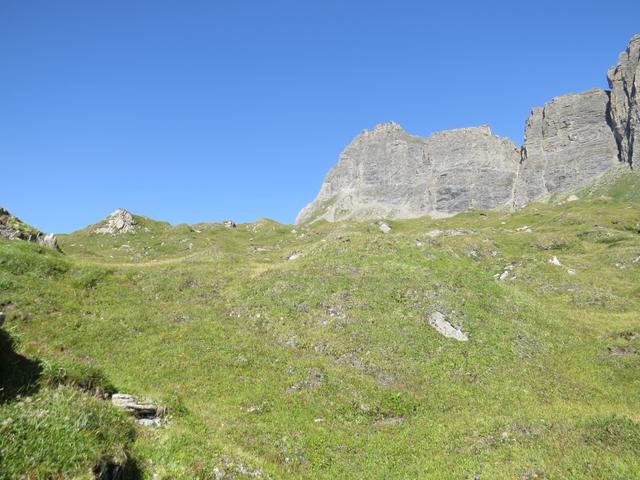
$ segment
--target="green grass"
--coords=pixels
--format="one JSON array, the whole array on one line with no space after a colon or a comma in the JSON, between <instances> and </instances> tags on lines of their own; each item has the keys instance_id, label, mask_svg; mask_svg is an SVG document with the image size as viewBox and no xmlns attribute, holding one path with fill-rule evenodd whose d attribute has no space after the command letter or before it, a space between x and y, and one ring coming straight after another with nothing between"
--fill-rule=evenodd
<instances>
[{"instance_id":1,"label":"green grass","mask_svg":"<svg viewBox=\"0 0 640 480\"><path fill-rule=\"evenodd\" d=\"M614 348L640 351L640 212L637 198L618 194L619 184L613 181L591 196L557 206L536 204L514 214L472 211L444 220L419 219L389 222L393 232L383 235L374 222L319 223L296 227L265 220L228 229L218 223L175 227L138 216L139 231L118 236L92 234L89 229L59 238L64 255L25 243L0 241L0 302L8 316L4 327L18 371L6 382L0 419L10 418L23 443L2 444L0 468L5 477L83 477L97 461L130 457L143 478L249 478L258 470L263 478L504 478L619 479L640 478L640 354L610 355ZM168 406L168 425L157 429L136 426L94 395L96 391L125 391ZM427 317L438 309L470 336L466 344L444 338L428 325ZM68 452L23 447L37 438L39 442L69 442ZM101 420L86 431L72 426L90 414ZM34 410L44 410L45 427L32 420ZM508 280L493 279L512 264ZM445 233L433 239L426 232L437 228ZM548 263L552 255L559 257L562 267ZM293 251L302 253L296 260L286 260ZM529 225L531 233L516 230Z\"/></svg>"}]
</instances>

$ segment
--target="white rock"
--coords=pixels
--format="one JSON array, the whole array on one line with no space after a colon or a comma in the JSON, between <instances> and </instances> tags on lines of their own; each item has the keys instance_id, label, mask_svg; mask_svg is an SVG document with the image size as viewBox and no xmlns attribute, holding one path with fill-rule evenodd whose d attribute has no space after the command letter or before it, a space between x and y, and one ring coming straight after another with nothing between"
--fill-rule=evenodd
<instances>
[{"instance_id":1,"label":"white rock","mask_svg":"<svg viewBox=\"0 0 640 480\"><path fill-rule=\"evenodd\" d=\"M571 195L565 200L568 202L573 202L579 200L579 199L580 198L575 195Z\"/></svg>"},{"instance_id":2,"label":"white rock","mask_svg":"<svg viewBox=\"0 0 640 480\"><path fill-rule=\"evenodd\" d=\"M433 229L429 231L425 234L431 238L435 238L443 234L442 230L437 229Z\"/></svg>"},{"instance_id":3,"label":"white rock","mask_svg":"<svg viewBox=\"0 0 640 480\"><path fill-rule=\"evenodd\" d=\"M114 234L129 233L135 231L137 224L130 213L126 209L119 208L107 217L106 221L99 227L95 231L95 233L102 234Z\"/></svg>"},{"instance_id":4,"label":"white rock","mask_svg":"<svg viewBox=\"0 0 640 480\"><path fill-rule=\"evenodd\" d=\"M391 227L386 223L385 222L381 222L378 224L380 231L381 231L385 234L389 233L391 231Z\"/></svg>"},{"instance_id":5,"label":"white rock","mask_svg":"<svg viewBox=\"0 0 640 480\"><path fill-rule=\"evenodd\" d=\"M554 256L550 259L549 259L548 263L558 266L562 266L561 262L559 260L556 256Z\"/></svg>"},{"instance_id":6,"label":"white rock","mask_svg":"<svg viewBox=\"0 0 640 480\"><path fill-rule=\"evenodd\" d=\"M454 339L458 341L468 341L468 337L459 329L455 328L450 322L448 322L443 314L437 311L430 315L429 320L429 324L435 328L439 333L448 338Z\"/></svg>"}]
</instances>

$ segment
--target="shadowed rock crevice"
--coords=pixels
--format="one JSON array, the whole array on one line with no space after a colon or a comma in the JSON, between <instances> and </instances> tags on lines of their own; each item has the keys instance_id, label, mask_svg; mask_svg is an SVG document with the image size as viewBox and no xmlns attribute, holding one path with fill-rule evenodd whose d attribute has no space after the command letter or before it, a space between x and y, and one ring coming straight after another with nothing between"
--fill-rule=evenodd
<instances>
[{"instance_id":1,"label":"shadowed rock crevice","mask_svg":"<svg viewBox=\"0 0 640 480\"><path fill-rule=\"evenodd\" d=\"M608 74L608 81L611 91L610 114L612 127L619 147L621 160L634 167L640 162L640 152L634 148L636 141L640 135L640 107L638 103L637 93L640 86L640 35L636 35L630 41L626 50L619 55L619 60L616 66L609 69Z\"/></svg>"}]
</instances>

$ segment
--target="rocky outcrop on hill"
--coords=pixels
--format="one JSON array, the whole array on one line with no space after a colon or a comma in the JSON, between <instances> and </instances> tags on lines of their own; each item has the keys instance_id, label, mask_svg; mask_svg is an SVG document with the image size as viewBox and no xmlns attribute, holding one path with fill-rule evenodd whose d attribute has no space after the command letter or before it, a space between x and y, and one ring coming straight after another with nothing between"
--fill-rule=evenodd
<instances>
[{"instance_id":1,"label":"rocky outcrop on hill","mask_svg":"<svg viewBox=\"0 0 640 480\"><path fill-rule=\"evenodd\" d=\"M638 93L640 89L640 35L635 35L631 40L625 52L620 53L618 65L610 69L608 73L608 80L611 91L610 113L613 130L620 150L620 160L628 163L632 166L640 165L640 107L638 103Z\"/></svg>"},{"instance_id":2,"label":"rocky outcrop on hill","mask_svg":"<svg viewBox=\"0 0 640 480\"><path fill-rule=\"evenodd\" d=\"M0 236L12 240L20 240L32 242L50 248L61 251L55 235L42 232L30 226L11 214L5 209L0 207Z\"/></svg>"},{"instance_id":3,"label":"rocky outcrop on hill","mask_svg":"<svg viewBox=\"0 0 640 480\"><path fill-rule=\"evenodd\" d=\"M348 219L409 218L427 215L434 217L451 215L469 209L519 208L534 200L543 200L553 194L570 192L589 183L623 161L634 167L640 161L640 147L634 148L635 138L640 136L640 110L637 99L640 81L640 35L633 37L626 52L620 54L620 64L608 72L611 91L595 90L556 97L541 108L534 108L526 123L525 142L521 150L507 139L494 136L486 126L438 132L424 138L410 135L394 122L379 125L358 135L340 156L338 163L328 173L316 199L299 213L296 224L323 219L333 221Z\"/></svg>"},{"instance_id":4,"label":"rocky outcrop on hill","mask_svg":"<svg viewBox=\"0 0 640 480\"><path fill-rule=\"evenodd\" d=\"M587 92L562 96L554 99L541 108L534 108L526 124L524 145L522 149L522 160L517 181L515 186L514 205L518 207L554 193L571 191L584 185L591 180L618 164L618 150L613 133L607 122L607 111L609 100L609 93L603 90L592 90Z\"/></svg>"},{"instance_id":5,"label":"rocky outcrop on hill","mask_svg":"<svg viewBox=\"0 0 640 480\"><path fill-rule=\"evenodd\" d=\"M134 232L137 228L137 224L132 215L126 209L119 208L106 218L104 222L100 227L96 228L94 232L100 234L118 234Z\"/></svg>"}]
</instances>

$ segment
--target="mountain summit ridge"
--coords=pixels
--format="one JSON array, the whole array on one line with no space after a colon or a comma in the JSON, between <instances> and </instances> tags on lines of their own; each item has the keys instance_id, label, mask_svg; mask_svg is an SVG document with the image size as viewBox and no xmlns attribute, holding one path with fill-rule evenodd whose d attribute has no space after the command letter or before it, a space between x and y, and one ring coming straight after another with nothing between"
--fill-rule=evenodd
<instances>
[{"instance_id":1,"label":"mountain summit ridge","mask_svg":"<svg viewBox=\"0 0 640 480\"><path fill-rule=\"evenodd\" d=\"M425 137L411 135L395 122L382 123L359 134L342 152L337 163L327 174L316 199L302 209L295 220L297 224L324 219L330 221L387 218L413 218L428 215L435 218L449 216L472 208L513 210L558 193L567 193L584 186L621 163L632 168L640 162L640 147L634 149L636 138L640 136L640 110L637 93L640 89L640 34L631 38L626 50L619 55L618 65L609 69L608 79L611 90L596 89L563 95L554 98L541 107L533 108L525 124L525 140L520 148L509 139L493 135L488 125L439 131Z\"/></svg>"}]
</instances>

